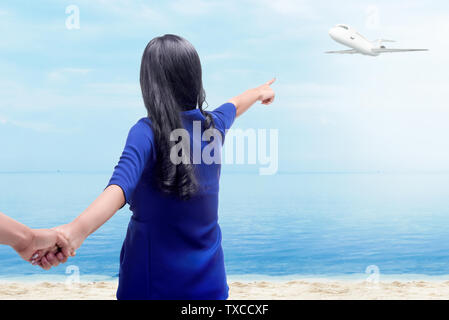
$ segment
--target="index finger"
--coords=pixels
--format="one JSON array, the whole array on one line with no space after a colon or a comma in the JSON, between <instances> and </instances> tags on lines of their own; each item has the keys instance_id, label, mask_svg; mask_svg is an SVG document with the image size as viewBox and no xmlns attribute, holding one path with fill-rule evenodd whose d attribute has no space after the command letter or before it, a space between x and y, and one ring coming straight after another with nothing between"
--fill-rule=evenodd
<instances>
[{"instance_id":1,"label":"index finger","mask_svg":"<svg viewBox=\"0 0 449 320\"><path fill-rule=\"evenodd\" d=\"M270 80L267 82L265 83L268 85L270 85L274 83L276 79L275 76L274 78Z\"/></svg>"}]
</instances>

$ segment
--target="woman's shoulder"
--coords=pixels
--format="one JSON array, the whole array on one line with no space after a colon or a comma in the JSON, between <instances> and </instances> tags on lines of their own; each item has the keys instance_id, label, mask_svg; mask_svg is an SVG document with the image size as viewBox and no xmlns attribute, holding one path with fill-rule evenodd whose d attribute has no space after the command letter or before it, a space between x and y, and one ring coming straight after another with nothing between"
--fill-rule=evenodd
<instances>
[{"instance_id":1,"label":"woman's shoulder","mask_svg":"<svg viewBox=\"0 0 449 320\"><path fill-rule=\"evenodd\" d=\"M215 109L211 112L210 113L214 119L215 124L216 128L223 132L231 127L236 117L236 109L235 104L230 102L226 102L221 105Z\"/></svg>"},{"instance_id":2,"label":"woman's shoulder","mask_svg":"<svg viewBox=\"0 0 449 320\"><path fill-rule=\"evenodd\" d=\"M154 135L151 124L151 120L147 117L142 117L144 118L139 119L131 128L129 132L129 137L139 139L143 138L141 137L147 138L152 141L154 140Z\"/></svg>"},{"instance_id":3,"label":"woman's shoulder","mask_svg":"<svg viewBox=\"0 0 449 320\"><path fill-rule=\"evenodd\" d=\"M151 120L147 117L143 117L137 121L131 129L136 129L138 130L152 132L152 125Z\"/></svg>"}]
</instances>

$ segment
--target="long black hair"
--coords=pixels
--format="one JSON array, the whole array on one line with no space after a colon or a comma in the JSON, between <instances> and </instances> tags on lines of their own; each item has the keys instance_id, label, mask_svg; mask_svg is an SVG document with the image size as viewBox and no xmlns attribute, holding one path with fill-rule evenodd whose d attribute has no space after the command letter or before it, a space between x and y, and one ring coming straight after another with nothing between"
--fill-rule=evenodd
<instances>
[{"instance_id":1,"label":"long black hair","mask_svg":"<svg viewBox=\"0 0 449 320\"><path fill-rule=\"evenodd\" d=\"M198 184L193 165L189 163L174 164L170 159L170 150L176 142L170 140L170 135L173 130L183 127L180 112L192 109L198 108L206 118L205 127L210 127L213 123L212 116L203 110L202 106L205 101L205 93L202 82L202 70L199 56L192 44L182 37L171 34L166 35L152 39L145 48L141 61L140 82L144 103L151 121L155 140L157 158L156 171L158 186L163 192L176 195L182 199L190 199L198 190Z\"/></svg>"}]
</instances>

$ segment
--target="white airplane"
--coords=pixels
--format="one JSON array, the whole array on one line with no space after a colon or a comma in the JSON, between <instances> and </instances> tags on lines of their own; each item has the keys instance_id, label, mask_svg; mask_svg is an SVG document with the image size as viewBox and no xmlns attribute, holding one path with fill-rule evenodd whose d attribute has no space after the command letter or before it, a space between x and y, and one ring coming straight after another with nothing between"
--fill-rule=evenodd
<instances>
[{"instance_id":1,"label":"white airplane","mask_svg":"<svg viewBox=\"0 0 449 320\"><path fill-rule=\"evenodd\" d=\"M429 49L391 49L387 48L382 44L385 42L396 42L392 40L379 39L374 41L368 40L360 34L354 29L346 25L342 24L339 24L329 30L329 34L331 38L337 42L353 49L348 50L332 51L328 51L324 53L349 54L360 54L373 56L377 56L381 53L399 52L416 51L426 51Z\"/></svg>"}]
</instances>

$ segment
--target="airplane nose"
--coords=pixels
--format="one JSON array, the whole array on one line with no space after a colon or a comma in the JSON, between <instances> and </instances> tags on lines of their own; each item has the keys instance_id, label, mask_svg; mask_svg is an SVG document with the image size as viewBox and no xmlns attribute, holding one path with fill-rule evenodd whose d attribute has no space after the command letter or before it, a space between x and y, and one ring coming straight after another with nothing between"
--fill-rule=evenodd
<instances>
[{"instance_id":1,"label":"airplane nose","mask_svg":"<svg viewBox=\"0 0 449 320\"><path fill-rule=\"evenodd\" d=\"M335 31L336 33L335 28L330 28L328 33L331 38L334 38L335 36Z\"/></svg>"}]
</instances>

